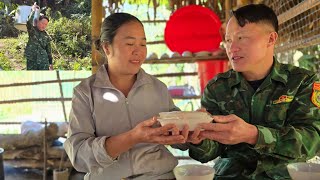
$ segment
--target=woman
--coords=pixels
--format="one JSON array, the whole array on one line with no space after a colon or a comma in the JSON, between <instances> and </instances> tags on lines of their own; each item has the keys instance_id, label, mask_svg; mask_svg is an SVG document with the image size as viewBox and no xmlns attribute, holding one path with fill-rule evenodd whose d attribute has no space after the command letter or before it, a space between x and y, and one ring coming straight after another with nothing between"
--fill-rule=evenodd
<instances>
[{"instance_id":1,"label":"woman","mask_svg":"<svg viewBox=\"0 0 320 180\"><path fill-rule=\"evenodd\" d=\"M25 51L25 56L27 60L27 70L53 70L52 61L51 47L50 42L50 38L48 34L47 34L45 30L48 24L49 20L49 18L41 14L33 27L33 23L36 9L40 10L39 9L39 6L35 5L32 6L32 11L27 22L27 27L29 38Z\"/></svg>"},{"instance_id":2,"label":"woman","mask_svg":"<svg viewBox=\"0 0 320 180\"><path fill-rule=\"evenodd\" d=\"M96 74L81 82L74 90L68 137L64 145L67 153L75 169L82 172L86 172L85 180L126 179L174 179L172 170L177 164L177 160L162 144L169 144L184 143L186 139L183 135L179 135L179 131L176 126L172 124L161 127L157 127L156 115L160 112L178 110L174 105L166 86L156 78L144 72L141 66L147 55L145 32L142 23L135 17L126 13L115 13L106 18L102 25L100 39L96 43L97 47L102 49L108 60L107 64L103 65ZM171 129L174 135L168 135Z\"/></svg>"}]
</instances>

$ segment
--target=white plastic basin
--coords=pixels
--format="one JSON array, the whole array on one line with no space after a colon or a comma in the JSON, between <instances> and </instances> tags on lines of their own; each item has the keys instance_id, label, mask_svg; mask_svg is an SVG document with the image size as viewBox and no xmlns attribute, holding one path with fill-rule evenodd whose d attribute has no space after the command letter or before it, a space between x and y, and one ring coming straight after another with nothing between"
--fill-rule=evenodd
<instances>
[{"instance_id":1,"label":"white plastic basin","mask_svg":"<svg viewBox=\"0 0 320 180\"><path fill-rule=\"evenodd\" d=\"M320 180L320 164L308 163L300 162L302 163L291 163L287 165L287 168L290 175L293 180Z\"/></svg>"},{"instance_id":2,"label":"white plastic basin","mask_svg":"<svg viewBox=\"0 0 320 180\"><path fill-rule=\"evenodd\" d=\"M213 180L215 171L213 168L208 166L195 164L187 164L189 165L184 165L175 167L173 171L175 176L177 180Z\"/></svg>"}]
</instances>

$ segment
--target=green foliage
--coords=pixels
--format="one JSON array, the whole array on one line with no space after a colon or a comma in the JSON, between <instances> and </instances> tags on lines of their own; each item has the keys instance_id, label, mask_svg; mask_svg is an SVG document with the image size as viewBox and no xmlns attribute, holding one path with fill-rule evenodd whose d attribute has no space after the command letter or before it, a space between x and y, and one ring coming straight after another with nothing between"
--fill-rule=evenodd
<instances>
[{"instance_id":1,"label":"green foliage","mask_svg":"<svg viewBox=\"0 0 320 180\"><path fill-rule=\"evenodd\" d=\"M26 46L27 39L28 37L26 33L22 33L24 34L20 34L17 38L12 38L2 39L0 40L0 44L2 44L0 50L0 68L8 70L20 70L25 69L26 63L26 61L24 57L24 50Z\"/></svg>"},{"instance_id":2,"label":"green foliage","mask_svg":"<svg viewBox=\"0 0 320 180\"><path fill-rule=\"evenodd\" d=\"M57 58L53 58L53 67L54 69L65 70L69 69L70 65L69 60L65 59L67 58L59 57L55 57Z\"/></svg>"},{"instance_id":3,"label":"green foliage","mask_svg":"<svg viewBox=\"0 0 320 180\"><path fill-rule=\"evenodd\" d=\"M91 0L74 0L72 3L67 6L62 6L60 10L62 14L66 17L70 18L74 15L76 14L80 14L85 16L89 16L91 13Z\"/></svg>"},{"instance_id":4,"label":"green foliage","mask_svg":"<svg viewBox=\"0 0 320 180\"><path fill-rule=\"evenodd\" d=\"M320 66L319 66L320 64L316 62L319 62L319 58L318 60L314 55L304 55L298 59L299 63L299 66L303 68L307 69L314 72L318 72L319 69L320 71Z\"/></svg>"},{"instance_id":5,"label":"green foliage","mask_svg":"<svg viewBox=\"0 0 320 180\"><path fill-rule=\"evenodd\" d=\"M314 45L316 46L312 46L305 48L299 50L304 54L298 59L299 63L299 66L303 68L307 69L316 73L320 79L320 60L319 55L320 49L320 45Z\"/></svg>"},{"instance_id":6,"label":"green foliage","mask_svg":"<svg viewBox=\"0 0 320 180\"><path fill-rule=\"evenodd\" d=\"M79 18L70 19L63 17L50 23L48 27L47 31L51 36L53 44L54 43L53 47L53 51L67 56L78 57L82 57L80 58L86 57L91 50L91 43L90 45L91 39L91 20L88 16L84 16Z\"/></svg>"},{"instance_id":7,"label":"green foliage","mask_svg":"<svg viewBox=\"0 0 320 180\"><path fill-rule=\"evenodd\" d=\"M91 70L92 68L91 61L91 57L78 58L74 58L68 57L70 58L62 57L60 58L58 58L54 59L54 69L63 70Z\"/></svg>"},{"instance_id":8,"label":"green foliage","mask_svg":"<svg viewBox=\"0 0 320 180\"><path fill-rule=\"evenodd\" d=\"M0 38L7 37L17 37L19 33L19 31L15 28L14 27L14 20L12 16L12 15L5 14L2 10L2 12L0 12Z\"/></svg>"},{"instance_id":9,"label":"green foliage","mask_svg":"<svg viewBox=\"0 0 320 180\"><path fill-rule=\"evenodd\" d=\"M14 14L16 7L17 9L17 4L11 3L10 0L2 0L0 3L0 38L7 37L17 37L19 33L19 31L18 30L14 28Z\"/></svg>"},{"instance_id":10,"label":"green foliage","mask_svg":"<svg viewBox=\"0 0 320 180\"><path fill-rule=\"evenodd\" d=\"M9 59L0 52L0 70L7 70L5 71L13 70L11 67Z\"/></svg>"},{"instance_id":11,"label":"green foliage","mask_svg":"<svg viewBox=\"0 0 320 180\"><path fill-rule=\"evenodd\" d=\"M72 62L74 62L73 65L73 69L76 70L91 70L92 68L91 60L91 56L87 57L85 57L81 59L79 58L74 61Z\"/></svg>"}]
</instances>

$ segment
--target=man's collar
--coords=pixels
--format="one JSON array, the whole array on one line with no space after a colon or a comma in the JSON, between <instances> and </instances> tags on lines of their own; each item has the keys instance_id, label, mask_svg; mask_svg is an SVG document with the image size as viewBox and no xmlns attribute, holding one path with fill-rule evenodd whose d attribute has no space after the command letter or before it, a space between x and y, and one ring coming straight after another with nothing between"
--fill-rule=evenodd
<instances>
[{"instance_id":1,"label":"man's collar","mask_svg":"<svg viewBox=\"0 0 320 180\"><path fill-rule=\"evenodd\" d=\"M241 81L245 80L241 73L235 71L231 71L229 75L229 77L234 76L234 79L233 77L231 83L230 81L230 86L232 87L237 85L240 84Z\"/></svg>"},{"instance_id":2,"label":"man's collar","mask_svg":"<svg viewBox=\"0 0 320 180\"><path fill-rule=\"evenodd\" d=\"M273 60L273 64L271 68L271 72L267 75L266 79L269 75L272 80L273 80L281 82L284 84L286 84L288 80L288 75L286 72L286 68L285 70L278 61L274 58ZM230 83L231 88L232 87L236 85L240 84L240 82L245 80L241 73L234 71L230 71L228 75L227 75L228 77L235 76Z\"/></svg>"},{"instance_id":3,"label":"man's collar","mask_svg":"<svg viewBox=\"0 0 320 180\"><path fill-rule=\"evenodd\" d=\"M274 58L273 68L272 69L270 75L271 79L276 81L283 82L281 83L286 84L288 80L288 75L286 71L286 68L285 70L278 61Z\"/></svg>"}]
</instances>

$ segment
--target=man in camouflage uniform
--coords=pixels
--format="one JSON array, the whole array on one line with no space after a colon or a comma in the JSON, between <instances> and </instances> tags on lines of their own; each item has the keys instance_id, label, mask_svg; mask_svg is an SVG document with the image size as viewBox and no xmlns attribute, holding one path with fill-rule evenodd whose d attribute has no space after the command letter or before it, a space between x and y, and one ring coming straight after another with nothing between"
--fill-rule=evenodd
<instances>
[{"instance_id":1,"label":"man in camouflage uniform","mask_svg":"<svg viewBox=\"0 0 320 180\"><path fill-rule=\"evenodd\" d=\"M216 171L215 179L291 179L285 166L291 162L304 162L319 153L320 145L320 84L315 74L309 71L289 65L281 64L273 58L274 46L277 40L278 22L276 15L271 8L261 5L247 5L233 12L233 16L229 20L226 31L226 48L233 70L218 75L208 83L201 100L202 106L213 115L214 123L201 124L189 137L189 156L204 163L219 157L214 167ZM200 131L201 127L205 131Z\"/></svg>"},{"instance_id":2,"label":"man in camouflage uniform","mask_svg":"<svg viewBox=\"0 0 320 180\"><path fill-rule=\"evenodd\" d=\"M33 26L33 22L36 8L40 8L38 6L34 5L32 8L33 10L29 17L28 21L27 22L27 28L29 36L29 38L25 51L25 56L27 60L27 70L51 70L53 69L52 64L52 56L51 51L50 38L48 34L46 33L45 28L46 28L49 21L49 18L45 16L40 16L36 23L36 26Z\"/></svg>"}]
</instances>

